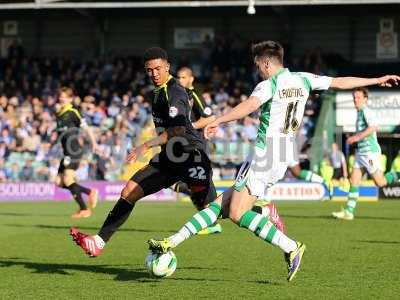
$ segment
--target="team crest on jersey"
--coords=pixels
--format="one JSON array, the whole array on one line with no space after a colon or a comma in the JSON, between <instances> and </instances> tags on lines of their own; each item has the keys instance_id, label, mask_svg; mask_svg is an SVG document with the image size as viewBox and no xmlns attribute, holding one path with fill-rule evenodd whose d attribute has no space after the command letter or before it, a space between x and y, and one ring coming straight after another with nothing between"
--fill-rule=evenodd
<instances>
[{"instance_id":1,"label":"team crest on jersey","mask_svg":"<svg viewBox=\"0 0 400 300\"><path fill-rule=\"evenodd\" d=\"M210 107L206 107L204 110L204 114L209 116L210 115L212 114L212 111Z\"/></svg>"},{"instance_id":2,"label":"team crest on jersey","mask_svg":"<svg viewBox=\"0 0 400 300\"><path fill-rule=\"evenodd\" d=\"M169 116L172 118L176 117L178 114L178 110L175 106L171 106L169 109Z\"/></svg>"}]
</instances>

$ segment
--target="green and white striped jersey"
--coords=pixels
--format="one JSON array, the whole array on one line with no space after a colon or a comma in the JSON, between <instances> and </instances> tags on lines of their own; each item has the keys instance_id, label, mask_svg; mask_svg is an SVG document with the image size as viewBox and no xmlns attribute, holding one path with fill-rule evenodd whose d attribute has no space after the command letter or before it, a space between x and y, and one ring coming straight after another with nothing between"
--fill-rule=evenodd
<instances>
[{"instance_id":1,"label":"green and white striped jersey","mask_svg":"<svg viewBox=\"0 0 400 300\"><path fill-rule=\"evenodd\" d=\"M327 90L330 86L332 81L332 77L314 75L314 74L302 72L294 73L285 68L281 70L275 75L267 80L260 82L255 88L251 95L259 98L262 104L260 108L260 123L258 133L256 147L265 148L267 137L273 137L282 136L293 137L300 125L302 121L306 102L309 96L310 91L315 90Z\"/></svg>"},{"instance_id":2,"label":"green and white striped jersey","mask_svg":"<svg viewBox=\"0 0 400 300\"><path fill-rule=\"evenodd\" d=\"M365 106L357 112L356 132L359 133L365 130L371 126L377 126L377 121L374 116L372 112L368 107ZM362 154L369 153L374 153L381 152L380 146L378 143L376 131L374 132L358 142L357 145L357 151Z\"/></svg>"}]
</instances>

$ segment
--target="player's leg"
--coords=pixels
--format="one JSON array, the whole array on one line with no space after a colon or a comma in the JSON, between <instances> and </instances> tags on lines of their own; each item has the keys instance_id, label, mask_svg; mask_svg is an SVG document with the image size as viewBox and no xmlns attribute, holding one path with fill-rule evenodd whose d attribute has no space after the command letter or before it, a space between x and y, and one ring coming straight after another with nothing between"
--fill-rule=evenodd
<instances>
[{"instance_id":1,"label":"player's leg","mask_svg":"<svg viewBox=\"0 0 400 300\"><path fill-rule=\"evenodd\" d=\"M76 182L75 174L75 170L78 168L79 164L79 159L73 166L71 163L71 168L67 168L65 173L64 174L67 178L64 179L64 182L73 182L66 188L70 187L75 190L75 192L80 194L80 195L84 194L88 196L88 200L89 208L94 209L97 205L97 190L95 189L90 189ZM69 170L71 170L74 172L69 172Z\"/></svg>"},{"instance_id":2,"label":"player's leg","mask_svg":"<svg viewBox=\"0 0 400 300\"><path fill-rule=\"evenodd\" d=\"M253 207L252 206L252 211L253 211L262 215L269 219L280 231L284 232L285 230L285 224L283 219L279 214L276 206L272 201L262 200L257 200Z\"/></svg>"},{"instance_id":3,"label":"player's leg","mask_svg":"<svg viewBox=\"0 0 400 300\"><path fill-rule=\"evenodd\" d=\"M81 232L76 228L71 228L70 234L75 242L91 257L99 256L106 244L112 236L126 221L134 208L135 202L144 196L144 193L141 187L136 182L129 180L121 192L121 196L111 211L110 211L97 235L92 236Z\"/></svg>"},{"instance_id":4,"label":"player's leg","mask_svg":"<svg viewBox=\"0 0 400 300\"><path fill-rule=\"evenodd\" d=\"M201 151L194 151L191 155L189 159L185 164L181 171L182 181L187 184L191 199L197 210L200 211L208 207L212 201L217 198L216 190L212 178L212 172L211 163L205 152ZM216 233L219 233L223 230L220 224L215 223L205 228L196 234L200 235Z\"/></svg>"},{"instance_id":5,"label":"player's leg","mask_svg":"<svg viewBox=\"0 0 400 300\"><path fill-rule=\"evenodd\" d=\"M81 233L75 228L71 228L71 235L77 243L88 255L93 257L99 255L106 244L117 230L125 223L133 210L136 202L145 196L152 194L162 189L170 186L177 181L176 177L163 171L159 168L150 164L137 172L127 183L121 192L121 196L106 218L103 225L96 236L91 236Z\"/></svg>"},{"instance_id":6,"label":"player's leg","mask_svg":"<svg viewBox=\"0 0 400 300\"><path fill-rule=\"evenodd\" d=\"M168 237L161 240L152 239L148 240L149 248L154 251L165 252L172 248L176 247L183 242L191 237L192 237L202 230L213 225L217 221L218 217L224 215L224 211L228 210L230 205L229 204L233 189L232 187L220 195L204 209L198 212L174 234Z\"/></svg>"},{"instance_id":7,"label":"player's leg","mask_svg":"<svg viewBox=\"0 0 400 300\"><path fill-rule=\"evenodd\" d=\"M350 188L346 205L346 207L340 211L332 213L333 217L337 218L338 219L349 220L353 220L354 218L354 214L357 202L359 195L359 187L361 183L362 175L362 171L360 167L360 164L355 162L351 175L350 180Z\"/></svg>"},{"instance_id":8,"label":"player's leg","mask_svg":"<svg viewBox=\"0 0 400 300\"><path fill-rule=\"evenodd\" d=\"M366 168L371 177L374 181L377 186L379 187L383 187L385 186L394 184L399 182L400 174L400 172L398 172L390 171L384 174L383 173L381 169L380 159L381 157L381 153L379 152L377 153L369 153L368 156L368 163L366 166Z\"/></svg>"},{"instance_id":9,"label":"player's leg","mask_svg":"<svg viewBox=\"0 0 400 300\"><path fill-rule=\"evenodd\" d=\"M288 281L292 280L299 268L302 256L305 250L305 246L290 239L280 231L265 217L251 210L256 200L255 196L250 195L247 185L249 181L251 185L262 182L258 189L265 190L265 179L264 173L259 176L264 180L250 180L249 179L253 173L249 162L244 164L241 171L238 176L235 186L230 189L220 196L205 209L195 215L174 235L162 240L158 240L152 239L148 241L151 250L165 252L177 246L184 241L192 236L196 235L199 231L213 224L221 213L222 207L226 208L229 204L229 216L234 222L240 226L248 229L264 240L278 246L284 251L289 270ZM266 175L274 177L277 181L282 177L286 170L286 166L279 172L272 170Z\"/></svg>"},{"instance_id":10,"label":"player's leg","mask_svg":"<svg viewBox=\"0 0 400 300\"><path fill-rule=\"evenodd\" d=\"M190 190L192 191L191 198L193 203L196 207L198 211L207 208L213 200L217 198L216 190L213 182L210 177L207 185L202 188L200 185L188 185ZM197 233L199 235L204 235L218 233L222 233L222 228L219 223L215 222L215 223L202 230Z\"/></svg>"},{"instance_id":11,"label":"player's leg","mask_svg":"<svg viewBox=\"0 0 400 300\"><path fill-rule=\"evenodd\" d=\"M91 214L90 210L88 210L86 204L83 199L79 187L75 182L75 173L74 171L78 164L74 161L71 161L71 158L69 156L65 156L61 161L59 166L57 180L58 186L69 190L73 198L79 206L79 210L70 217L75 218L89 217Z\"/></svg>"},{"instance_id":12,"label":"player's leg","mask_svg":"<svg viewBox=\"0 0 400 300\"><path fill-rule=\"evenodd\" d=\"M194 204L199 211L207 207L217 196L215 187L212 178L212 173L211 164L206 154L202 152L198 152L197 159L194 159L188 164L186 177L187 186L190 191L191 198ZM282 230L284 229L284 224L277 212L276 206L272 203L268 203L260 206L254 205L252 208L254 211L264 215ZM215 233L220 233L222 229L220 224L214 224L196 233L200 235ZM251 165L244 163L238 173L238 176L246 172L245 168L247 168ZM197 178L200 173L203 179Z\"/></svg>"},{"instance_id":13,"label":"player's leg","mask_svg":"<svg viewBox=\"0 0 400 300\"><path fill-rule=\"evenodd\" d=\"M230 207L229 215L232 220L240 226L248 229L264 240L280 247L285 252L285 259L288 264L288 281L292 280L299 268L300 264L305 248L304 244L297 243L289 238L280 231L265 217L251 210L255 201L255 197L250 196L246 188L241 191L235 191L232 187L210 204L210 206L194 215L177 233L165 239L161 240L150 239L148 242L151 250L155 251L164 252L176 247L184 241L195 235L201 230L213 224L221 213L221 207ZM231 204L231 200L236 202Z\"/></svg>"},{"instance_id":14,"label":"player's leg","mask_svg":"<svg viewBox=\"0 0 400 300\"><path fill-rule=\"evenodd\" d=\"M290 164L289 165L289 169L293 176L301 180L308 181L306 182L311 182L320 183L324 185L328 191L329 195L331 196L333 192L333 188L332 183L331 181L328 182L324 180L321 176L315 173L310 170L302 169L297 161L295 161Z\"/></svg>"},{"instance_id":15,"label":"player's leg","mask_svg":"<svg viewBox=\"0 0 400 300\"><path fill-rule=\"evenodd\" d=\"M384 175L381 170L380 161L380 153L367 153L363 154L356 154L355 162L353 171L351 177L351 185L350 189L349 196L346 207L342 212L334 213L333 214L334 217L342 219L350 220L354 219L354 215L355 209L357 203L358 195L358 188L361 182L362 174L360 168L361 167L365 168L372 178L377 186L382 187L391 184L397 181L398 176L399 175L393 172L389 172Z\"/></svg>"},{"instance_id":16,"label":"player's leg","mask_svg":"<svg viewBox=\"0 0 400 300\"><path fill-rule=\"evenodd\" d=\"M69 190L74 200L78 203L79 207L79 211L72 215L72 218L75 218L88 217L91 215L91 211L88 209L86 204L82 197L82 192L79 185L75 182L75 171L72 169L66 168L62 174L62 178L65 188Z\"/></svg>"},{"instance_id":17,"label":"player's leg","mask_svg":"<svg viewBox=\"0 0 400 300\"><path fill-rule=\"evenodd\" d=\"M299 179L310 182L323 183L324 185L324 180L322 177L315 173L309 170L301 169L300 164L298 163L294 165L291 165L289 168L293 176L294 176Z\"/></svg>"},{"instance_id":18,"label":"player's leg","mask_svg":"<svg viewBox=\"0 0 400 300\"><path fill-rule=\"evenodd\" d=\"M370 174L371 178L373 179L375 184L379 187L384 187L388 185L389 185L389 183L386 177L381 170L377 170L376 172ZM392 173L390 172L388 173L387 174L390 181L391 177ZM394 182L394 181L395 180L391 181Z\"/></svg>"},{"instance_id":19,"label":"player's leg","mask_svg":"<svg viewBox=\"0 0 400 300\"><path fill-rule=\"evenodd\" d=\"M250 177L248 183L243 188L239 189L235 188L232 195L230 206L230 219L239 226L248 230L256 235L256 236L269 243L280 248L284 253L285 260L288 265L288 276L287 278L290 282L294 277L299 269L302 257L305 250L305 245L299 242L292 240L281 231L269 220L264 216L255 212L251 209L260 193L256 190L261 188L263 182ZM257 184L260 187L256 187Z\"/></svg>"},{"instance_id":20,"label":"player's leg","mask_svg":"<svg viewBox=\"0 0 400 300\"><path fill-rule=\"evenodd\" d=\"M379 187L389 186L395 183L398 183L400 178L400 172L389 171L384 174L383 173L381 170L378 170L377 172L370 174L376 185Z\"/></svg>"},{"instance_id":21,"label":"player's leg","mask_svg":"<svg viewBox=\"0 0 400 300\"><path fill-rule=\"evenodd\" d=\"M283 232L285 227L283 219L279 215L275 204L271 201L266 200L262 200L262 198L259 198L252 208L253 211L262 215L269 219L276 226ZM239 181L246 177L251 166L252 161L255 155L250 155L242 164L236 178L236 181Z\"/></svg>"}]
</instances>

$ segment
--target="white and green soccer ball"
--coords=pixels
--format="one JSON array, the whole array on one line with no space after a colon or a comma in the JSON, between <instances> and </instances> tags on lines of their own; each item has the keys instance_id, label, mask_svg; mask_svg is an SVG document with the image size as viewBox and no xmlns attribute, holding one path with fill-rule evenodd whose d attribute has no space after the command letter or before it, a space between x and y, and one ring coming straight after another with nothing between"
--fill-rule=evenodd
<instances>
[{"instance_id":1,"label":"white and green soccer ball","mask_svg":"<svg viewBox=\"0 0 400 300\"><path fill-rule=\"evenodd\" d=\"M155 253L151 251L148 254L145 259L145 265L147 269L152 276L161 278L163 277L167 277L173 274L176 269L177 265L177 259L174 253L171 250L166 253L162 254L158 253Z\"/></svg>"}]
</instances>

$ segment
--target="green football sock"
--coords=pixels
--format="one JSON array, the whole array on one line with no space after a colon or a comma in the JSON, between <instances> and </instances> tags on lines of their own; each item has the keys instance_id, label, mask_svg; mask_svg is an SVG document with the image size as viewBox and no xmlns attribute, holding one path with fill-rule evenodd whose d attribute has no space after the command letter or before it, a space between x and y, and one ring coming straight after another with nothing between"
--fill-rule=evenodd
<instances>
[{"instance_id":1,"label":"green football sock","mask_svg":"<svg viewBox=\"0 0 400 300\"><path fill-rule=\"evenodd\" d=\"M359 187L357 186L351 186L349 191L347 204L345 209L350 213L354 214L355 209L359 195Z\"/></svg>"},{"instance_id":2,"label":"green football sock","mask_svg":"<svg viewBox=\"0 0 400 300\"><path fill-rule=\"evenodd\" d=\"M292 240L285 235L280 231L265 217L253 211L248 211L243 214L240 220L239 226L247 229L263 240L281 248L286 254L296 249L297 245L295 241Z\"/></svg>"},{"instance_id":3,"label":"green football sock","mask_svg":"<svg viewBox=\"0 0 400 300\"><path fill-rule=\"evenodd\" d=\"M388 185L390 185L399 181L400 176L400 172L396 172L392 171L391 172L387 172L385 175L386 180Z\"/></svg>"},{"instance_id":4,"label":"green football sock","mask_svg":"<svg viewBox=\"0 0 400 300\"><path fill-rule=\"evenodd\" d=\"M298 178L309 182L313 182L322 183L324 182L323 178L315 173L314 173L309 170L301 170L300 174Z\"/></svg>"},{"instance_id":5,"label":"green football sock","mask_svg":"<svg viewBox=\"0 0 400 300\"><path fill-rule=\"evenodd\" d=\"M200 211L193 216L177 233L169 237L168 239L171 240L175 247L181 243L185 240L196 234L200 231L214 224L218 218L221 212L221 207L217 202L212 202L208 207Z\"/></svg>"}]
</instances>

